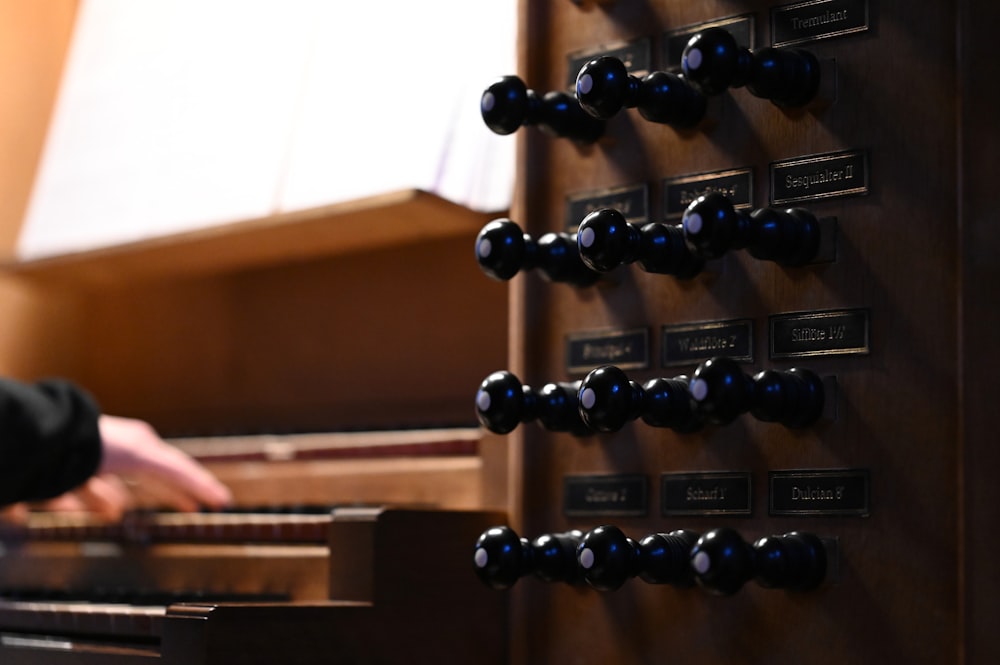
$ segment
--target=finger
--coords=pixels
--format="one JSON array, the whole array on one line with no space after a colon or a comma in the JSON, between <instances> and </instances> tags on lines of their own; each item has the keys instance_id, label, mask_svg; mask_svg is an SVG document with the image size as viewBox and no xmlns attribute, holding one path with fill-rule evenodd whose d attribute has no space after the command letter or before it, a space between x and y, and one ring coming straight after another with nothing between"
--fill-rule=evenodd
<instances>
[{"instance_id":1,"label":"finger","mask_svg":"<svg viewBox=\"0 0 1000 665\"><path fill-rule=\"evenodd\" d=\"M0 523L15 524L23 524L27 522L28 514L28 506L23 503L17 503L0 508Z\"/></svg>"},{"instance_id":2,"label":"finger","mask_svg":"<svg viewBox=\"0 0 1000 665\"><path fill-rule=\"evenodd\" d=\"M73 492L82 502L87 510L92 513L100 519L110 522L120 521L131 503L129 494L122 483L116 479L102 476L93 476L84 485Z\"/></svg>"},{"instance_id":3,"label":"finger","mask_svg":"<svg viewBox=\"0 0 1000 665\"><path fill-rule=\"evenodd\" d=\"M130 486L134 499L139 505L150 508L174 510L182 512L196 512L200 507L200 502L172 483L167 482L155 475L141 474L130 478Z\"/></svg>"}]
</instances>

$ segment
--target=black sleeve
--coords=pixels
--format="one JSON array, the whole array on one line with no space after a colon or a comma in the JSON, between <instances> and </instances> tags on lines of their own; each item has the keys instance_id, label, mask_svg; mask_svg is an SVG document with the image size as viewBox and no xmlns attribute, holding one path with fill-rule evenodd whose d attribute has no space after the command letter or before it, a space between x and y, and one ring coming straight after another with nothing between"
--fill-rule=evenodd
<instances>
[{"instance_id":1,"label":"black sleeve","mask_svg":"<svg viewBox=\"0 0 1000 665\"><path fill-rule=\"evenodd\" d=\"M54 379L28 385L0 378L0 505L23 501L46 499L57 496L80 485L98 470L101 458L101 441L98 425L99 408L91 396L70 382Z\"/></svg>"}]
</instances>

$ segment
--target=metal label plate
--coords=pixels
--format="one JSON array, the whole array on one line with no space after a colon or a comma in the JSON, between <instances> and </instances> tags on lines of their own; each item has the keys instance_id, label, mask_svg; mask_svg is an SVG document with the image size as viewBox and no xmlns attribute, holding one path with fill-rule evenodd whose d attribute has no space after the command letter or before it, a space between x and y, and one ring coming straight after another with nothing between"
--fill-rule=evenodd
<instances>
[{"instance_id":1,"label":"metal label plate","mask_svg":"<svg viewBox=\"0 0 1000 665\"><path fill-rule=\"evenodd\" d=\"M842 470L815 470L771 471L769 475L769 513L774 516L851 516L866 517L870 515L870 472L866 469L846 469Z\"/></svg>"},{"instance_id":2,"label":"metal label plate","mask_svg":"<svg viewBox=\"0 0 1000 665\"><path fill-rule=\"evenodd\" d=\"M648 512L648 481L647 476L632 474L620 475L585 475L564 477L564 515L574 517L607 516L646 516Z\"/></svg>"},{"instance_id":3,"label":"metal label plate","mask_svg":"<svg viewBox=\"0 0 1000 665\"><path fill-rule=\"evenodd\" d=\"M729 198L735 209L750 209L753 204L753 172L749 167L729 170L688 175L663 180L663 213L666 220L679 220L689 205L700 196L710 193L720 193Z\"/></svg>"},{"instance_id":4,"label":"metal label plate","mask_svg":"<svg viewBox=\"0 0 1000 665\"><path fill-rule=\"evenodd\" d=\"M754 49L754 15L747 14L685 26L681 28L667 32L663 41L663 59L665 71L680 72L681 66L682 54L688 42L697 32L712 27L722 27L731 33L739 46L750 49Z\"/></svg>"},{"instance_id":5,"label":"metal label plate","mask_svg":"<svg viewBox=\"0 0 1000 665\"><path fill-rule=\"evenodd\" d=\"M652 47L650 38L642 38L637 40L593 48L572 53L567 56L568 66L567 89L575 91L577 77L581 68L589 61L601 56L610 56L621 60L629 73L640 78L649 74L652 70Z\"/></svg>"},{"instance_id":6,"label":"metal label plate","mask_svg":"<svg viewBox=\"0 0 1000 665\"><path fill-rule=\"evenodd\" d=\"M566 336L566 364L568 373L585 373L601 365L612 364L622 369L647 369L650 365L650 334L647 328L624 331L611 331L576 333Z\"/></svg>"},{"instance_id":7,"label":"metal label plate","mask_svg":"<svg viewBox=\"0 0 1000 665\"><path fill-rule=\"evenodd\" d=\"M699 472L695 473L666 473L661 475L661 516L691 516L738 515L748 516L752 514L752 481L750 472Z\"/></svg>"},{"instance_id":8,"label":"metal label plate","mask_svg":"<svg viewBox=\"0 0 1000 665\"><path fill-rule=\"evenodd\" d=\"M730 357L740 362L753 362L753 321L749 319L734 320L663 326L661 338L661 366L667 367L697 364L714 357L722 355Z\"/></svg>"},{"instance_id":9,"label":"metal label plate","mask_svg":"<svg viewBox=\"0 0 1000 665\"><path fill-rule=\"evenodd\" d=\"M574 230L583 220L590 213L603 208L612 208L618 210L629 222L639 225L645 224L649 218L649 186L645 183L631 185L581 193L567 197L565 226L567 230Z\"/></svg>"},{"instance_id":10,"label":"metal label plate","mask_svg":"<svg viewBox=\"0 0 1000 665\"><path fill-rule=\"evenodd\" d=\"M772 8L770 13L772 41L772 46L784 46L809 42L852 34L866 32L870 29L868 0L810 0L810 1Z\"/></svg>"},{"instance_id":11,"label":"metal label plate","mask_svg":"<svg viewBox=\"0 0 1000 665\"><path fill-rule=\"evenodd\" d=\"M770 359L795 358L830 355L867 355L870 351L870 309L858 309L780 314L769 316L770 342Z\"/></svg>"},{"instance_id":12,"label":"metal label plate","mask_svg":"<svg viewBox=\"0 0 1000 665\"><path fill-rule=\"evenodd\" d=\"M849 150L774 162L770 165L771 185L771 201L774 205L848 196L868 195L869 191L869 156L867 150Z\"/></svg>"}]
</instances>

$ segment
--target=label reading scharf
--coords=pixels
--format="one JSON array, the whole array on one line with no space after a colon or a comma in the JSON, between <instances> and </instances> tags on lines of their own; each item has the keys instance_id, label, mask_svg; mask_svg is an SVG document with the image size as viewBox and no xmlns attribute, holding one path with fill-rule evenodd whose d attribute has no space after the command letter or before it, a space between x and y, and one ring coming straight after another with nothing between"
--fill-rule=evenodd
<instances>
[{"instance_id":1,"label":"label reading scharf","mask_svg":"<svg viewBox=\"0 0 1000 665\"><path fill-rule=\"evenodd\" d=\"M644 516L648 514L648 479L642 475L589 475L585 476L565 476L563 480L564 486L564 514L568 516Z\"/></svg>"},{"instance_id":2,"label":"label reading scharf","mask_svg":"<svg viewBox=\"0 0 1000 665\"><path fill-rule=\"evenodd\" d=\"M870 351L870 312L867 308L818 312L806 312L775 315L769 317L770 337L769 354L772 359L785 358L795 358L830 355L867 355Z\"/></svg>"},{"instance_id":3,"label":"label reading scharf","mask_svg":"<svg viewBox=\"0 0 1000 665\"><path fill-rule=\"evenodd\" d=\"M771 203L776 205L802 201L869 194L869 159L867 150L851 150L773 162L770 167L771 177Z\"/></svg>"},{"instance_id":4,"label":"label reading scharf","mask_svg":"<svg viewBox=\"0 0 1000 665\"><path fill-rule=\"evenodd\" d=\"M740 362L753 362L753 321L749 319L663 326L661 341L661 363L663 367L697 364L717 356L728 356Z\"/></svg>"},{"instance_id":5,"label":"label reading scharf","mask_svg":"<svg viewBox=\"0 0 1000 665\"><path fill-rule=\"evenodd\" d=\"M752 489L751 474L747 472L696 472L694 473L664 473L661 477L661 516L752 515Z\"/></svg>"},{"instance_id":6,"label":"label reading scharf","mask_svg":"<svg viewBox=\"0 0 1000 665\"><path fill-rule=\"evenodd\" d=\"M617 210L630 222L637 225L645 224L649 219L648 201L649 197L647 183L606 189L574 195L567 198L565 226L567 230L575 229L583 220L590 213L603 208L612 208Z\"/></svg>"},{"instance_id":7,"label":"label reading scharf","mask_svg":"<svg viewBox=\"0 0 1000 665\"><path fill-rule=\"evenodd\" d=\"M622 369L644 369L650 366L649 339L649 330L644 328L627 331L612 331L568 334L566 341L566 364L568 373L588 372L595 367L606 364L612 364Z\"/></svg>"},{"instance_id":8,"label":"label reading scharf","mask_svg":"<svg viewBox=\"0 0 1000 665\"><path fill-rule=\"evenodd\" d=\"M869 31L869 17L868 0L811 0L771 9L772 45L777 47L814 41Z\"/></svg>"},{"instance_id":9,"label":"label reading scharf","mask_svg":"<svg viewBox=\"0 0 1000 665\"><path fill-rule=\"evenodd\" d=\"M799 516L804 515L827 516L851 516L866 517L870 515L870 472L866 469L849 469L845 470L817 470L773 471L769 473L769 513L776 516Z\"/></svg>"},{"instance_id":10,"label":"label reading scharf","mask_svg":"<svg viewBox=\"0 0 1000 665\"><path fill-rule=\"evenodd\" d=\"M718 193L726 196L737 210L752 208L753 186L753 174L751 168L742 168L663 179L663 213L666 220L679 220L689 205L699 197L711 193Z\"/></svg>"}]
</instances>

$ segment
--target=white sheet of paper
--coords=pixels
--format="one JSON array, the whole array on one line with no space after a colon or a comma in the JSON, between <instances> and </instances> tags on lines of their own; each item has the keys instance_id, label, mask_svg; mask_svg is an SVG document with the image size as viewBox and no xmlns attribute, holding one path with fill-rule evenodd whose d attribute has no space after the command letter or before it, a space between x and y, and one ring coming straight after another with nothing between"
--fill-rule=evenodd
<instances>
[{"instance_id":1,"label":"white sheet of paper","mask_svg":"<svg viewBox=\"0 0 1000 665\"><path fill-rule=\"evenodd\" d=\"M489 133L479 116L479 95L492 78L514 71L516 35L515 3L511 0L487 3L447 0L346 3L305 0L83 0L42 162L19 241L19 255L25 259L88 249L337 202L404 188L422 188L478 210L501 210L509 205L513 178L514 140Z\"/></svg>"}]
</instances>

